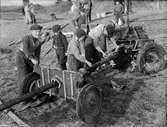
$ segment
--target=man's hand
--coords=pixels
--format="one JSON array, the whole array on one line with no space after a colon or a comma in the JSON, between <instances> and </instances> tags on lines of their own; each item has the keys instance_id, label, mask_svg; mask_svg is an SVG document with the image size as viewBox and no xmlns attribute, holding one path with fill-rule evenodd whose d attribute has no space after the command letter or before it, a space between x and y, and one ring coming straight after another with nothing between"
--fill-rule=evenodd
<instances>
[{"instance_id":1,"label":"man's hand","mask_svg":"<svg viewBox=\"0 0 167 127\"><path fill-rule=\"evenodd\" d=\"M103 52L102 53L104 59L107 55Z\"/></svg>"},{"instance_id":2,"label":"man's hand","mask_svg":"<svg viewBox=\"0 0 167 127\"><path fill-rule=\"evenodd\" d=\"M86 60L86 64L90 67L92 67L92 63Z\"/></svg>"},{"instance_id":3,"label":"man's hand","mask_svg":"<svg viewBox=\"0 0 167 127\"><path fill-rule=\"evenodd\" d=\"M115 52L117 52L119 48L118 44L116 47L115 45Z\"/></svg>"},{"instance_id":4,"label":"man's hand","mask_svg":"<svg viewBox=\"0 0 167 127\"><path fill-rule=\"evenodd\" d=\"M38 61L35 59L32 58L30 59L33 64L36 65L38 64Z\"/></svg>"},{"instance_id":5,"label":"man's hand","mask_svg":"<svg viewBox=\"0 0 167 127\"><path fill-rule=\"evenodd\" d=\"M103 56L103 58L107 58L108 56L108 54L106 52Z\"/></svg>"}]
</instances>

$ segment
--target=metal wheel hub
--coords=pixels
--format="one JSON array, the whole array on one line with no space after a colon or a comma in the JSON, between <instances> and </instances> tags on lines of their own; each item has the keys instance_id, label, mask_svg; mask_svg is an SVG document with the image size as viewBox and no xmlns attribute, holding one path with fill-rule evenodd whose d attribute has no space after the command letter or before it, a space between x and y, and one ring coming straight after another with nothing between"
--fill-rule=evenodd
<instances>
[{"instance_id":1,"label":"metal wheel hub","mask_svg":"<svg viewBox=\"0 0 167 127\"><path fill-rule=\"evenodd\" d=\"M145 69L151 71L152 70L156 70L158 68L160 68L158 67L162 64L160 64L160 60L158 52L154 51L150 51L152 52L148 52L145 54L144 63L145 63L144 66Z\"/></svg>"}]
</instances>

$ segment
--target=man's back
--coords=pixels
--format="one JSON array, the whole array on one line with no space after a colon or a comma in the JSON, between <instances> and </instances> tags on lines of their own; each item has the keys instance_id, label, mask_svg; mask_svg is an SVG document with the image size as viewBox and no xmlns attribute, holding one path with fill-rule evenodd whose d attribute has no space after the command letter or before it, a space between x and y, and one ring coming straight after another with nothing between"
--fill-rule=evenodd
<instances>
[{"instance_id":1,"label":"man's back","mask_svg":"<svg viewBox=\"0 0 167 127\"><path fill-rule=\"evenodd\" d=\"M87 36L85 40L85 55L86 59L92 63L93 64L99 61L100 59L99 53L98 52L95 47L95 45L93 39L89 36Z\"/></svg>"},{"instance_id":2,"label":"man's back","mask_svg":"<svg viewBox=\"0 0 167 127\"><path fill-rule=\"evenodd\" d=\"M100 37L103 33L104 28L105 26L105 24L101 24L95 27L90 30L89 35L91 38L96 39Z\"/></svg>"}]
</instances>

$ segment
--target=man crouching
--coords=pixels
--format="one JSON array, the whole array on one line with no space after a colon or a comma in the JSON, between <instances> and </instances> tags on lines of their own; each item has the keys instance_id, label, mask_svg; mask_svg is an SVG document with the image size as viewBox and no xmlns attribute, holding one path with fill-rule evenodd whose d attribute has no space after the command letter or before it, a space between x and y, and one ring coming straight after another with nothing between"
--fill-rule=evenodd
<instances>
[{"instance_id":1,"label":"man crouching","mask_svg":"<svg viewBox=\"0 0 167 127\"><path fill-rule=\"evenodd\" d=\"M85 31L81 29L77 29L75 33L74 32L74 36L73 38L70 42L68 46L67 53L67 70L75 71L79 71L79 69L84 67L85 64L89 66L89 67L92 66L92 63L86 59L85 43L86 32Z\"/></svg>"},{"instance_id":2,"label":"man crouching","mask_svg":"<svg viewBox=\"0 0 167 127\"><path fill-rule=\"evenodd\" d=\"M20 86L25 76L30 73L33 72L34 68L34 65L38 65L40 61L40 54L42 42L40 40L40 35L42 27L42 26L35 24L37 25L32 25L30 28L30 32L31 34L24 37L23 37L22 41L21 46L20 46L16 56L16 64L18 71L18 85Z\"/></svg>"}]
</instances>

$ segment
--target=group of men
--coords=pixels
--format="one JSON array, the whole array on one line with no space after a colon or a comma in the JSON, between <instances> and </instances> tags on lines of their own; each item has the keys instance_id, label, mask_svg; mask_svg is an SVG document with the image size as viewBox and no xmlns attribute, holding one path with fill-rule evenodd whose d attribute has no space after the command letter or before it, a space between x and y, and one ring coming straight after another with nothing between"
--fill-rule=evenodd
<instances>
[{"instance_id":1,"label":"group of men","mask_svg":"<svg viewBox=\"0 0 167 127\"><path fill-rule=\"evenodd\" d=\"M55 25L51 28L54 34L52 38L52 44L55 51L56 56L58 65L61 70L65 70L65 69L73 71L79 71L80 68L89 67L90 67L95 63L101 60L102 57L105 57L106 47L106 39L108 38L114 42L116 48L116 44L112 39L114 31L115 31L115 27L114 23L106 25L107 24L100 24L92 29L91 30L88 35L83 29L76 29L74 33L73 37L69 43L68 42L66 37L61 31L61 26L59 25ZM41 35L42 26L38 25L39 24L35 24L30 27L31 34L24 37L23 37L21 45L17 53L16 59L16 63L18 70L18 79L22 80L28 74L32 72L33 72L34 66L38 65L40 62L40 55L41 47L44 42L46 37Z\"/></svg>"},{"instance_id":2,"label":"group of men","mask_svg":"<svg viewBox=\"0 0 167 127\"><path fill-rule=\"evenodd\" d=\"M107 48L106 41L107 39L111 41L116 50L118 47L114 38L115 28L115 23L111 22L110 24L100 24L93 28L87 33L86 32L86 31L79 27L75 29L73 37L70 42L68 42L66 36L62 33L62 29L60 25L55 25L52 27L52 31L54 34L52 37L52 43L53 47L55 50L58 66L61 70L79 71L80 68L85 68L90 67L95 63L101 60L101 58L105 57ZM16 60L16 64L18 69L18 73L19 85L26 75L34 71L34 66L39 65L40 61L40 53L42 44L44 44L46 39L45 40L46 36L41 36L41 32L43 28L43 27L37 24L33 24L30 28L31 34L24 37L23 37L21 45L17 53ZM92 16L88 15L89 19L89 21L91 21L91 17Z\"/></svg>"},{"instance_id":3,"label":"group of men","mask_svg":"<svg viewBox=\"0 0 167 127\"><path fill-rule=\"evenodd\" d=\"M36 19L34 9L34 5L33 4L28 1L30 0L25 0L25 2L23 2L22 11L22 13L25 17L25 23L28 24L35 24L36 23Z\"/></svg>"},{"instance_id":4,"label":"group of men","mask_svg":"<svg viewBox=\"0 0 167 127\"><path fill-rule=\"evenodd\" d=\"M81 0L75 1L77 0L72 0L72 5L71 9L72 15L73 16L72 21L73 25L77 28L81 28L81 25L84 24L89 24L87 23L91 22L91 18L92 6L92 0Z\"/></svg>"},{"instance_id":5,"label":"group of men","mask_svg":"<svg viewBox=\"0 0 167 127\"><path fill-rule=\"evenodd\" d=\"M81 0L75 1L77 0L73 1L75 0L72 1L73 4L71 8L71 10L73 14L72 22L76 29L77 28L83 28L81 27L82 25L85 26L82 24L86 24L87 25L86 29L88 34L89 30L88 23L91 22L92 18L91 20L92 4L92 0ZM124 9L125 11L123 4L119 1L121 0L116 0L115 2L113 11L114 19L115 24L120 25L124 24L125 22L123 16L124 12L125 13Z\"/></svg>"}]
</instances>

